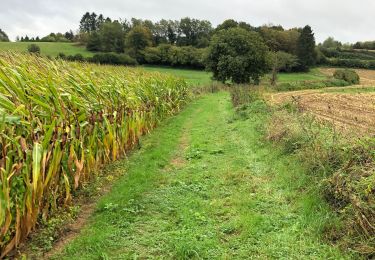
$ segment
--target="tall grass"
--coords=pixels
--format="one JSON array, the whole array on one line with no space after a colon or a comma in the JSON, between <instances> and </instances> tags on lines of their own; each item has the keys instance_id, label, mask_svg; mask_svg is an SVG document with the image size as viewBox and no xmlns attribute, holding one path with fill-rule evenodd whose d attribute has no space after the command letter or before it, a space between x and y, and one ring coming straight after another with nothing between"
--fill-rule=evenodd
<instances>
[{"instance_id":1,"label":"tall grass","mask_svg":"<svg viewBox=\"0 0 375 260\"><path fill-rule=\"evenodd\" d=\"M284 109L274 112L266 127L268 139L282 146L285 152L295 154L306 167L311 174L316 177L316 183L320 188L321 193L342 221L342 226L333 227L326 231L327 236L346 250L353 251L372 259L375 255L375 139L370 137L364 137L360 139L344 135L336 131L335 127L323 125L310 116L301 114L296 111L288 112ZM288 105L289 109L294 107Z\"/></svg>"},{"instance_id":2,"label":"tall grass","mask_svg":"<svg viewBox=\"0 0 375 260\"><path fill-rule=\"evenodd\" d=\"M33 230L40 219L47 219L58 208L71 202L72 194L102 165L118 159L136 144L139 137L154 128L160 120L180 110L188 98L186 83L172 76L121 67L101 66L44 59L36 56L6 53L0 55L0 242L1 258L11 251Z\"/></svg>"}]
</instances>

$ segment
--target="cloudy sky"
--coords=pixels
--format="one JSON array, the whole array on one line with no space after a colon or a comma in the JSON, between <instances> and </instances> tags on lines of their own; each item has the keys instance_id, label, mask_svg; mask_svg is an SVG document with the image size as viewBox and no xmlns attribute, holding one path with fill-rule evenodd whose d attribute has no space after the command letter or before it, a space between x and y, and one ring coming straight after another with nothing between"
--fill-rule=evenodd
<instances>
[{"instance_id":1,"label":"cloudy sky","mask_svg":"<svg viewBox=\"0 0 375 260\"><path fill-rule=\"evenodd\" d=\"M375 40L375 28L374 24L375 14L375 0L369 0L256 0L118 0L1 0L0 19L0 27L14 40L17 35L44 36L51 32L64 32L70 29L74 31L78 29L78 24L81 17L86 11L101 13L115 19L136 17L156 21L162 18L169 19L178 19L188 16L194 18L209 20L216 25L229 18L248 22L254 26L271 23L280 24L287 28L309 24L314 29L317 41L322 41L329 36L333 36L337 39L344 42L350 42L370 40Z\"/></svg>"}]
</instances>

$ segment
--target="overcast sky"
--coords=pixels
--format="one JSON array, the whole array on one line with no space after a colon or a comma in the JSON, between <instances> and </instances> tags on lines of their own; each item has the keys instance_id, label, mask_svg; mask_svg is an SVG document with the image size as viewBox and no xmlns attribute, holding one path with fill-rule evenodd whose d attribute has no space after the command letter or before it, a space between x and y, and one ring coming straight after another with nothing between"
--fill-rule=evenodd
<instances>
[{"instance_id":1,"label":"overcast sky","mask_svg":"<svg viewBox=\"0 0 375 260\"><path fill-rule=\"evenodd\" d=\"M308 24L313 27L318 43L329 36L333 36L338 40L345 42L350 42L370 40L375 40L375 0L245 0L117 0L1 0L0 19L0 26L13 41L17 35L44 36L52 32L64 32L70 29L74 31L78 30L79 20L86 11L101 13L114 19L134 17L156 21L163 18L168 19L179 19L187 16L200 19L206 19L216 25L229 18L247 22L254 26L271 23L280 24L285 28L300 27Z\"/></svg>"}]
</instances>

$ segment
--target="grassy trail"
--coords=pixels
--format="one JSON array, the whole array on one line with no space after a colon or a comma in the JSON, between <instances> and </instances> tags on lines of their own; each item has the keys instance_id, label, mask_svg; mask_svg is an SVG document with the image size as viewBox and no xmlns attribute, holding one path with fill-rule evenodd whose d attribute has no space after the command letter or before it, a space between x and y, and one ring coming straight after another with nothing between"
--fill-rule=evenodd
<instances>
[{"instance_id":1,"label":"grassy trail","mask_svg":"<svg viewBox=\"0 0 375 260\"><path fill-rule=\"evenodd\" d=\"M341 259L345 258L337 249L324 243L319 235L326 224L332 217L322 201L314 194L314 190L306 189L309 180L293 158L285 156L268 144L263 142L262 135L258 130L264 119L264 114L257 113L255 104L254 112L248 120L240 120L235 117L228 93L217 93L202 98L192 104L179 115L165 123L142 141L142 148L131 157L124 167L127 175L116 183L111 192L98 202L97 208L88 225L75 240L70 243L55 259L241 259L272 259L276 258L293 259Z\"/></svg>"}]
</instances>

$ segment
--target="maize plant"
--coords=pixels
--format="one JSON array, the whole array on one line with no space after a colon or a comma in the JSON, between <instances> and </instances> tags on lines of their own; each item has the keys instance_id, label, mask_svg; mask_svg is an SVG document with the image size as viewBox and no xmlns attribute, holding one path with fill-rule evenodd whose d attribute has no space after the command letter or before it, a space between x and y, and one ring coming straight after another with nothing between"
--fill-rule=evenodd
<instances>
[{"instance_id":1,"label":"maize plant","mask_svg":"<svg viewBox=\"0 0 375 260\"><path fill-rule=\"evenodd\" d=\"M66 62L21 54L5 53L0 55L0 241L1 259L26 238L40 220L47 219L57 208L69 205L73 191L90 180L90 176L101 166L120 158L136 144L140 136L148 132L157 125L160 120L179 111L189 98L185 81L171 76L145 72L141 69Z\"/></svg>"}]
</instances>

